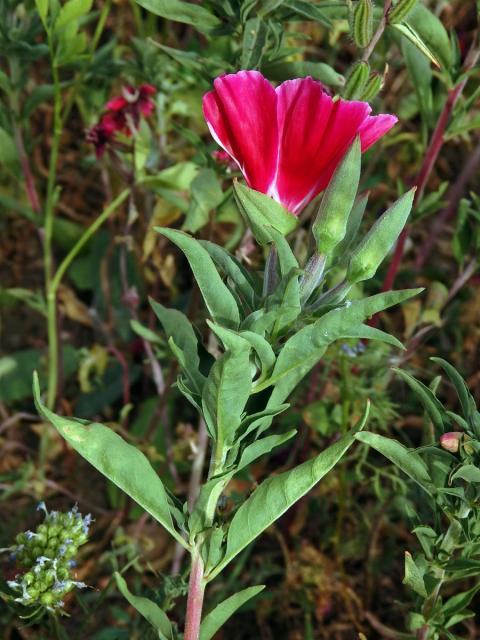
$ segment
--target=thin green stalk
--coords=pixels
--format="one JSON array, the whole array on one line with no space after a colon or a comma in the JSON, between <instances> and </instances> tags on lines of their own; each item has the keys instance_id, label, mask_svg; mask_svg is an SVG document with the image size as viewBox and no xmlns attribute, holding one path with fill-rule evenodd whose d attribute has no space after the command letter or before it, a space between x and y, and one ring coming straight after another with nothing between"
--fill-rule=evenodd
<instances>
[{"instance_id":1,"label":"thin green stalk","mask_svg":"<svg viewBox=\"0 0 480 640\"><path fill-rule=\"evenodd\" d=\"M59 77L51 33L47 32L52 66L52 74L54 89L54 114L52 143L50 155L45 210L43 246L44 244L45 285L47 304L48 359L48 378L47 405L49 409L53 409L55 404L58 380L58 343L56 309L56 297L51 288L53 265L52 243L54 214L57 191L56 186L58 154L62 129L61 102L61 93Z\"/></svg>"},{"instance_id":2,"label":"thin green stalk","mask_svg":"<svg viewBox=\"0 0 480 640\"><path fill-rule=\"evenodd\" d=\"M88 241L104 223L118 208L128 197L130 193L130 189L128 188L123 191L113 200L84 232L80 238L60 264L51 282L51 291L56 294L60 283L65 273L73 261L84 246Z\"/></svg>"}]
</instances>

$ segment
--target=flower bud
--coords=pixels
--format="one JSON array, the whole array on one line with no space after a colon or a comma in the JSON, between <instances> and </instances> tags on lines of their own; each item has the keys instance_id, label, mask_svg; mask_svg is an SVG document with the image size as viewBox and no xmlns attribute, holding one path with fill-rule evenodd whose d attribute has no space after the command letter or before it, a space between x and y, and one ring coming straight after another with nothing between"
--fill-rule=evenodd
<instances>
[{"instance_id":1,"label":"flower bud","mask_svg":"<svg viewBox=\"0 0 480 640\"><path fill-rule=\"evenodd\" d=\"M372 0L358 0L353 12L352 29L353 38L357 46L363 48L367 46L371 40L373 32L373 5Z\"/></svg>"},{"instance_id":2,"label":"flower bud","mask_svg":"<svg viewBox=\"0 0 480 640\"><path fill-rule=\"evenodd\" d=\"M446 450L452 453L457 453L459 449L460 442L463 436L463 432L447 432L440 437L439 442L441 447Z\"/></svg>"},{"instance_id":3,"label":"flower bud","mask_svg":"<svg viewBox=\"0 0 480 640\"><path fill-rule=\"evenodd\" d=\"M347 283L354 284L372 278L375 274L379 266L386 256L397 239L405 224L412 207L415 189L413 188L398 200L378 219L370 230L353 252L349 263L346 277Z\"/></svg>"},{"instance_id":4,"label":"flower bud","mask_svg":"<svg viewBox=\"0 0 480 640\"><path fill-rule=\"evenodd\" d=\"M353 66L349 74L343 93L343 98L351 100L358 99L362 93L369 77L370 69L368 62L361 61Z\"/></svg>"},{"instance_id":5,"label":"flower bud","mask_svg":"<svg viewBox=\"0 0 480 640\"><path fill-rule=\"evenodd\" d=\"M320 203L317 215L312 227L312 231L316 241L318 254L327 255L345 238L348 219L354 203L360 178L361 158L361 149L360 138L357 137L338 166L329 184L325 190Z\"/></svg>"},{"instance_id":6,"label":"flower bud","mask_svg":"<svg viewBox=\"0 0 480 640\"><path fill-rule=\"evenodd\" d=\"M417 0L398 0L388 13L388 20L389 24L397 24L403 21L414 7L417 3Z\"/></svg>"},{"instance_id":7,"label":"flower bud","mask_svg":"<svg viewBox=\"0 0 480 640\"><path fill-rule=\"evenodd\" d=\"M370 77L366 83L360 96L360 100L363 101L369 102L376 97L383 87L384 79L383 75L377 72L373 72Z\"/></svg>"}]
</instances>

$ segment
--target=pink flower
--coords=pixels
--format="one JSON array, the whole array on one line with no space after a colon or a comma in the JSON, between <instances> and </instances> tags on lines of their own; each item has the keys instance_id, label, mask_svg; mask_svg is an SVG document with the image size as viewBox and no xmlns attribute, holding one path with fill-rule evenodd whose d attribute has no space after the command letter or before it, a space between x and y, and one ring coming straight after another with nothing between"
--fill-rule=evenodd
<instances>
[{"instance_id":1,"label":"pink flower","mask_svg":"<svg viewBox=\"0 0 480 640\"><path fill-rule=\"evenodd\" d=\"M370 116L371 108L369 103L330 98L320 83L308 77L286 81L275 89L258 71L242 71L219 77L214 82L214 89L203 97L204 116L214 139L236 162L250 187L271 196L291 212L296 215L327 186L338 164L355 137L359 133L363 152L391 129L398 119L392 115Z\"/></svg>"}]
</instances>

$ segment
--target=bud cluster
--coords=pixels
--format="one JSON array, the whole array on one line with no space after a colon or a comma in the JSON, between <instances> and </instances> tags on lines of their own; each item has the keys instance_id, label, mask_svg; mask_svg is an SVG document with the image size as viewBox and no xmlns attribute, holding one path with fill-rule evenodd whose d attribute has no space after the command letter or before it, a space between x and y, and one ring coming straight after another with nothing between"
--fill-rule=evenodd
<instances>
[{"instance_id":1,"label":"bud cluster","mask_svg":"<svg viewBox=\"0 0 480 640\"><path fill-rule=\"evenodd\" d=\"M43 502L36 508L45 511L44 521L37 528L35 532L29 531L18 534L16 538L16 545L11 548L13 558L24 571L16 575L14 580L8 581L8 586L19 595L14 600L26 606L42 606L51 611L61 609L64 603L63 599L74 587L85 588L86 584L73 579L72 570L76 565L74 559L79 547L87 541L89 529L92 519L90 513L83 518L75 505L69 513L62 513L55 511L48 512Z\"/></svg>"}]
</instances>

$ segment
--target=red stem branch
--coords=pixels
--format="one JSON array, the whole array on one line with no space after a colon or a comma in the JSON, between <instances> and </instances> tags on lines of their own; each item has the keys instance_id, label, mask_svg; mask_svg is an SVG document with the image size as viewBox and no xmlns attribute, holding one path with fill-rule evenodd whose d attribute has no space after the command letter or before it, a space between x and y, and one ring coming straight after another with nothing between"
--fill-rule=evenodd
<instances>
[{"instance_id":1,"label":"red stem branch","mask_svg":"<svg viewBox=\"0 0 480 640\"><path fill-rule=\"evenodd\" d=\"M480 54L476 36L465 60L464 69L464 78L448 92L448 96L433 133L425 155L424 161L415 183L417 187L414 201L414 205L421 200L424 191L443 145L445 132L453 110L464 89L468 78L466 74L476 63ZM383 284L382 291L388 291L392 289L402 258L406 241L410 233L410 226L406 226L399 237Z\"/></svg>"},{"instance_id":2,"label":"red stem branch","mask_svg":"<svg viewBox=\"0 0 480 640\"><path fill-rule=\"evenodd\" d=\"M192 559L192 564L189 583L184 640L199 640L200 628L205 587L203 579L204 571L203 563L199 551L195 549Z\"/></svg>"}]
</instances>

